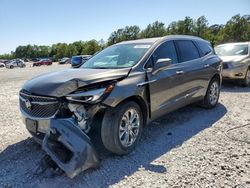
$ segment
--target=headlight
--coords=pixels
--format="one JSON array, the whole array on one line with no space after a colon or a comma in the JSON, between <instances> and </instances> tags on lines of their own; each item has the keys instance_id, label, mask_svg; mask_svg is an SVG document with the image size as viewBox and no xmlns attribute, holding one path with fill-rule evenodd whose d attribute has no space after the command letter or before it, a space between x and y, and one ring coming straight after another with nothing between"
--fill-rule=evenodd
<instances>
[{"instance_id":1,"label":"headlight","mask_svg":"<svg viewBox=\"0 0 250 188\"><path fill-rule=\"evenodd\" d=\"M230 62L228 63L230 69L231 68L237 68L245 65L240 62Z\"/></svg>"},{"instance_id":2,"label":"headlight","mask_svg":"<svg viewBox=\"0 0 250 188\"><path fill-rule=\"evenodd\" d=\"M67 99L71 101L79 102L94 103L98 102L106 96L113 90L114 86L114 84L111 84L106 87L95 89L90 90L86 91L78 91L72 94L66 96L66 100Z\"/></svg>"}]
</instances>

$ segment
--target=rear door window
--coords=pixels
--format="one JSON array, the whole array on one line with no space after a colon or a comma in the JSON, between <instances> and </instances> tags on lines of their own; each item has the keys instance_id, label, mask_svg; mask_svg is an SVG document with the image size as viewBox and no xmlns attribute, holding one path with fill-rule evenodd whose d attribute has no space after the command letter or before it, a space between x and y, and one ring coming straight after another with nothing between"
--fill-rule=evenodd
<instances>
[{"instance_id":1,"label":"rear door window","mask_svg":"<svg viewBox=\"0 0 250 188\"><path fill-rule=\"evenodd\" d=\"M213 51L213 50L210 44L206 42L200 41L196 41L196 43L200 50L202 56L205 56Z\"/></svg>"},{"instance_id":2,"label":"rear door window","mask_svg":"<svg viewBox=\"0 0 250 188\"><path fill-rule=\"evenodd\" d=\"M179 54L180 62L184 62L189 61L200 58L200 56L197 48L191 40L177 40L176 42Z\"/></svg>"}]
</instances>

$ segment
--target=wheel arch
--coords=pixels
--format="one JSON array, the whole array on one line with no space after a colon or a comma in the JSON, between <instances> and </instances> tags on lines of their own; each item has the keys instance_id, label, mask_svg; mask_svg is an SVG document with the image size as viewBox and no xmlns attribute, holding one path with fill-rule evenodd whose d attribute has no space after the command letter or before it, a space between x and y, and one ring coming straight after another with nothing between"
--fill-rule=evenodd
<instances>
[{"instance_id":1,"label":"wheel arch","mask_svg":"<svg viewBox=\"0 0 250 188\"><path fill-rule=\"evenodd\" d=\"M141 96L135 95L133 96L131 96L123 100L117 104L118 105L116 106L121 105L130 101L132 101L138 104L141 110L143 117L143 123L144 127L147 123L147 122L149 115L149 110L148 106L146 102Z\"/></svg>"},{"instance_id":2,"label":"wheel arch","mask_svg":"<svg viewBox=\"0 0 250 188\"><path fill-rule=\"evenodd\" d=\"M217 74L214 74L212 78L210 79L209 83L214 79L218 79L220 84L222 83L222 78L219 73L215 73Z\"/></svg>"}]
</instances>

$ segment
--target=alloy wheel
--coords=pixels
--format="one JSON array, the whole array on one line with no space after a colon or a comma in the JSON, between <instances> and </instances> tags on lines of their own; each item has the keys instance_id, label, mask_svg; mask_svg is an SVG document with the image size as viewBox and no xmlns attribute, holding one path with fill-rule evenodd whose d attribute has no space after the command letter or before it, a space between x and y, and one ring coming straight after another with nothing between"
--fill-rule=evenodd
<instances>
[{"instance_id":1,"label":"alloy wheel","mask_svg":"<svg viewBox=\"0 0 250 188\"><path fill-rule=\"evenodd\" d=\"M132 108L129 108L123 115L120 123L119 130L119 138L121 143L124 147L128 147L132 145L136 140L138 136L140 125L140 118L139 114L136 109Z\"/></svg>"},{"instance_id":2,"label":"alloy wheel","mask_svg":"<svg viewBox=\"0 0 250 188\"><path fill-rule=\"evenodd\" d=\"M211 84L209 92L209 98L211 105L215 105L218 100L219 94L219 85L217 81L215 81Z\"/></svg>"}]
</instances>

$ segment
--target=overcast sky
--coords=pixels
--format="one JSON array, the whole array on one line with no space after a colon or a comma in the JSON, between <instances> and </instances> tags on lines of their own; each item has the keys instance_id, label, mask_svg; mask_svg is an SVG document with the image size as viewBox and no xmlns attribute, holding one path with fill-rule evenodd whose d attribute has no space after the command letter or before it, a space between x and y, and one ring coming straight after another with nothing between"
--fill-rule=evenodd
<instances>
[{"instance_id":1,"label":"overcast sky","mask_svg":"<svg viewBox=\"0 0 250 188\"><path fill-rule=\"evenodd\" d=\"M107 40L111 32L127 25L137 25L144 29L148 24L158 20L164 22L167 26L170 22L182 19L186 16L193 18L197 18L202 15L205 15L211 25L216 23L220 24L224 24L233 16L237 14L245 15L250 13L250 0L211 0L207 1L197 0L173 0L171 1L165 0L91 0L0 0L0 54L7 53L14 50L19 45L33 44L44 45L50 45L59 42L65 42L69 43L79 40L102 39Z\"/></svg>"}]
</instances>

